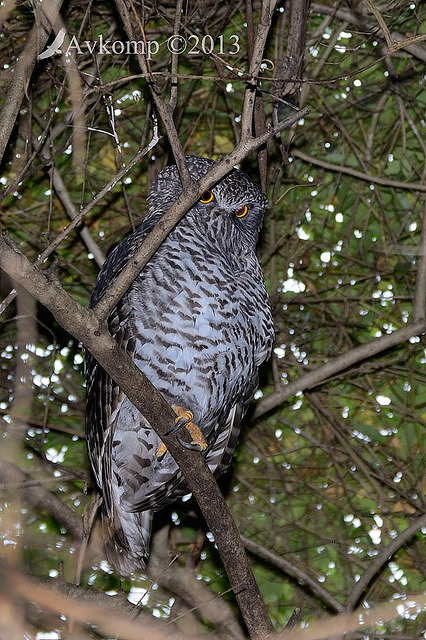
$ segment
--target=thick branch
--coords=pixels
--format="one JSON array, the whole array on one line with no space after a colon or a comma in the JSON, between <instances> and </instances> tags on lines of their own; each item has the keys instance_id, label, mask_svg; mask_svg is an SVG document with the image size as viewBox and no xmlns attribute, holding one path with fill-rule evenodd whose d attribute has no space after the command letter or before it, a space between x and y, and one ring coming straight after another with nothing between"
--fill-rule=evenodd
<instances>
[{"instance_id":1,"label":"thick branch","mask_svg":"<svg viewBox=\"0 0 426 640\"><path fill-rule=\"evenodd\" d=\"M299 104L298 97L298 93L300 86L301 73L303 65L306 37L306 32L308 16L309 0L291 0L289 4L289 23L287 44L285 58L280 57L277 66L273 86L273 92L277 95L282 98L286 96L294 96L297 104Z\"/></svg>"},{"instance_id":2,"label":"thick branch","mask_svg":"<svg viewBox=\"0 0 426 640\"><path fill-rule=\"evenodd\" d=\"M181 469L190 490L196 499L214 537L236 598L250 634L254 638L263 638L272 633L273 629L257 586L236 526L216 482L207 465L204 456L181 446L174 435L166 435L177 416L161 395L117 344L107 331L106 324L100 323L93 312L85 309L66 293L58 282L42 273L27 260L6 234L0 237L0 267L50 310L61 325L72 335L84 344L109 375L113 378L130 400L147 419L164 442Z\"/></svg>"},{"instance_id":3,"label":"thick branch","mask_svg":"<svg viewBox=\"0 0 426 640\"><path fill-rule=\"evenodd\" d=\"M15 571L7 570L3 565L1 575L1 582L7 585L15 597L23 598L30 603L35 602L38 608L45 612L49 611L59 615L65 615L73 620L84 625L89 624L94 625L109 637L114 636L131 640L168 640L170 636L170 630L165 630L163 625L158 622L140 608L133 605L124 598L107 596L104 592L93 589L88 589L55 579L27 577ZM183 636L173 628L173 637L177 640L184 640Z\"/></svg>"},{"instance_id":4,"label":"thick branch","mask_svg":"<svg viewBox=\"0 0 426 640\"><path fill-rule=\"evenodd\" d=\"M426 310L426 214L423 215L421 241L419 249L419 254L417 270L415 299L414 304L414 320L420 320L425 317Z\"/></svg>"}]
</instances>

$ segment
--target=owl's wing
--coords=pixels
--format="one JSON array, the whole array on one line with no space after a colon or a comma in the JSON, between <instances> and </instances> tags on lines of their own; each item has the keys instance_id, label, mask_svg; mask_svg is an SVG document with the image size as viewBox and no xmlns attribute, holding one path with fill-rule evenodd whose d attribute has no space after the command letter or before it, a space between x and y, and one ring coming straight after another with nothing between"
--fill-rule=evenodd
<instances>
[{"instance_id":1,"label":"owl's wing","mask_svg":"<svg viewBox=\"0 0 426 640\"><path fill-rule=\"evenodd\" d=\"M111 512L112 501L111 490L111 453L114 434L113 423L125 397L116 384L99 364L89 351L84 350L86 386L86 436L89 455L98 486L102 489L106 511ZM94 290L89 305L92 309L100 300L122 270L157 220L153 219L148 224L144 224L119 244L112 252L100 270ZM124 350L131 356L134 351L134 341L128 331L122 326L121 321L123 314L120 303L117 307L113 309L108 319L109 328L112 335Z\"/></svg>"},{"instance_id":2,"label":"owl's wing","mask_svg":"<svg viewBox=\"0 0 426 640\"><path fill-rule=\"evenodd\" d=\"M207 457L208 464L212 468L213 466L216 478L226 471L230 464L237 444L241 428L241 422L249 407L258 386L258 376L257 371L255 371L240 396L238 401L233 405L229 413L225 428L218 435Z\"/></svg>"},{"instance_id":3,"label":"owl's wing","mask_svg":"<svg viewBox=\"0 0 426 640\"><path fill-rule=\"evenodd\" d=\"M86 405L86 436L89 455L98 485L102 489L106 511L110 514L112 503L111 490L112 486L111 481L112 472L111 467L111 455L114 436L114 421L126 396L90 353L86 351L85 356L86 394L87 398ZM120 326L120 314L116 307L111 314L109 320L110 329L113 336L121 347L131 356L134 350L134 340L128 332Z\"/></svg>"}]
</instances>

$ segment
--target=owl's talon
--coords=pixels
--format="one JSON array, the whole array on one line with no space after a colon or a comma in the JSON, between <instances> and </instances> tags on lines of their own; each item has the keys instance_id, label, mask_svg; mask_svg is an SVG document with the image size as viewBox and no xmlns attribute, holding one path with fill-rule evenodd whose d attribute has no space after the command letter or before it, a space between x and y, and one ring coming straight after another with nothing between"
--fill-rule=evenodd
<instances>
[{"instance_id":1,"label":"owl's talon","mask_svg":"<svg viewBox=\"0 0 426 640\"><path fill-rule=\"evenodd\" d=\"M183 440L181 440L177 435L177 439L180 445L186 449L200 452L204 451L207 446L203 438L204 443L198 442L186 442Z\"/></svg>"},{"instance_id":2,"label":"owl's talon","mask_svg":"<svg viewBox=\"0 0 426 640\"><path fill-rule=\"evenodd\" d=\"M166 435L174 434L184 426L192 438L192 443L185 442L178 438L179 443L186 448L192 450L203 451L207 448L207 444L199 427L192 422L194 416L192 412L183 408L182 406L173 405L173 409L178 415L175 421L175 425L168 431Z\"/></svg>"},{"instance_id":3,"label":"owl's talon","mask_svg":"<svg viewBox=\"0 0 426 640\"><path fill-rule=\"evenodd\" d=\"M177 418L173 427L166 432L166 435L170 435L176 432L182 428L183 427L187 427L187 425L191 423L191 419L193 418L193 414L190 412L186 412L186 414L182 416Z\"/></svg>"}]
</instances>

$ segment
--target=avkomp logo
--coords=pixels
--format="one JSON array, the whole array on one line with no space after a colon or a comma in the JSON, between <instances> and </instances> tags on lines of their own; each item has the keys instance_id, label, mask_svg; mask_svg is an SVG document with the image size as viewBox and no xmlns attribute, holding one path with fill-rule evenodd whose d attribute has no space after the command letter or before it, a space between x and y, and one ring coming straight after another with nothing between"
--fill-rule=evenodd
<instances>
[{"instance_id":1,"label":"avkomp logo","mask_svg":"<svg viewBox=\"0 0 426 640\"><path fill-rule=\"evenodd\" d=\"M55 38L51 45L48 46L42 53L38 55L38 60L46 59L56 54L61 54L62 52L60 48L64 41L66 33L66 28L61 28Z\"/></svg>"}]
</instances>

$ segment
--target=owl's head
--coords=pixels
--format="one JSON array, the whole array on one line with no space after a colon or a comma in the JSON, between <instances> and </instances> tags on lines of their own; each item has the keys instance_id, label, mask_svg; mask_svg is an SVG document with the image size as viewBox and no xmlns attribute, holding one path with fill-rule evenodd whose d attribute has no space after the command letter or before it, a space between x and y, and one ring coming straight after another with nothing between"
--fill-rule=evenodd
<instances>
[{"instance_id":1,"label":"owl's head","mask_svg":"<svg viewBox=\"0 0 426 640\"><path fill-rule=\"evenodd\" d=\"M188 212L187 217L195 216L200 220L204 220L206 225L213 224L213 219L218 220L221 216L228 221L230 219L235 227L250 244L255 244L263 222L264 211L268 204L267 199L258 186L254 184L245 173L237 169L232 169L225 177L220 180L207 191L203 193L198 203ZM163 213L175 202L182 192L182 186L176 165L171 165L162 170L152 185L148 199L150 207L149 212L150 217ZM214 164L214 160L195 156L185 156L190 176L196 180L204 176Z\"/></svg>"}]
</instances>

